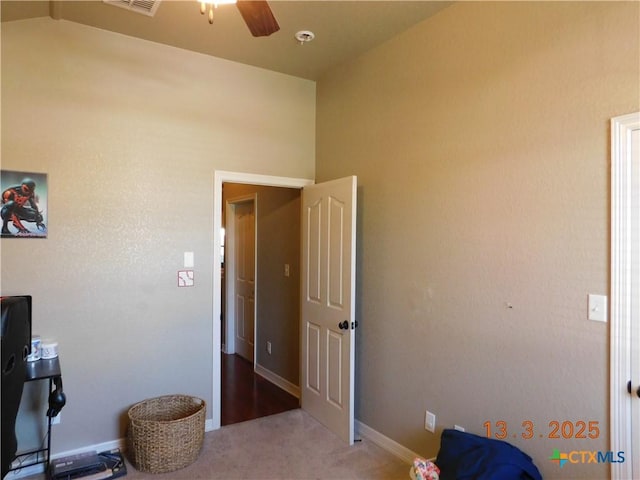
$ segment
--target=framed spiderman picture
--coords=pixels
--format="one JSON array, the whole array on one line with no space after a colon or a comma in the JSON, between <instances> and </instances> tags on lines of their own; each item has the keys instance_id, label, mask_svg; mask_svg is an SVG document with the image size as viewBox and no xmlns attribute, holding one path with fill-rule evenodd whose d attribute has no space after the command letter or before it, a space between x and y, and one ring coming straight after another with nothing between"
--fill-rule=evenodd
<instances>
[{"instance_id":1,"label":"framed spiderman picture","mask_svg":"<svg viewBox=\"0 0 640 480\"><path fill-rule=\"evenodd\" d=\"M0 209L0 215L2 222L1 238L46 238L48 229L47 206L47 174L17 171L0 170L0 190L2 194Z\"/></svg>"}]
</instances>

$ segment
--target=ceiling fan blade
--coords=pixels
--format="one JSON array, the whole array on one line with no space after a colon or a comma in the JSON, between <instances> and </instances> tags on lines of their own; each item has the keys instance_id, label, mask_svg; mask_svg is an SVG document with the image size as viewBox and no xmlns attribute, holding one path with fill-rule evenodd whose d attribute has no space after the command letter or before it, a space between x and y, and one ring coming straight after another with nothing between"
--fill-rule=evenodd
<instances>
[{"instance_id":1,"label":"ceiling fan blade","mask_svg":"<svg viewBox=\"0 0 640 480\"><path fill-rule=\"evenodd\" d=\"M268 4L265 0L239 0L236 5L249 29L252 35L256 37L263 36L268 36L280 29L278 24Z\"/></svg>"}]
</instances>

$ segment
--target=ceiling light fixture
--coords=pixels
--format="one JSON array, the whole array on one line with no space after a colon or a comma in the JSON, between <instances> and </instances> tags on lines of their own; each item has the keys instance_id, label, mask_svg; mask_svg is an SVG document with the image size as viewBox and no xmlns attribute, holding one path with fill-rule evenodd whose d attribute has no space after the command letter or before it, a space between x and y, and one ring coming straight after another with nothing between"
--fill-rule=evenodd
<instances>
[{"instance_id":1,"label":"ceiling light fixture","mask_svg":"<svg viewBox=\"0 0 640 480\"><path fill-rule=\"evenodd\" d=\"M237 0L207 0L203 1L200 1L200 12L204 15L207 11L208 6L208 20L210 24L213 24L213 20L214 16L213 14L215 7L216 9L219 5L228 4L235 4Z\"/></svg>"},{"instance_id":2,"label":"ceiling light fixture","mask_svg":"<svg viewBox=\"0 0 640 480\"><path fill-rule=\"evenodd\" d=\"M302 30L304 31L298 31L295 35L296 40L298 41L300 45L310 42L315 38L315 34L313 32L306 30Z\"/></svg>"}]
</instances>

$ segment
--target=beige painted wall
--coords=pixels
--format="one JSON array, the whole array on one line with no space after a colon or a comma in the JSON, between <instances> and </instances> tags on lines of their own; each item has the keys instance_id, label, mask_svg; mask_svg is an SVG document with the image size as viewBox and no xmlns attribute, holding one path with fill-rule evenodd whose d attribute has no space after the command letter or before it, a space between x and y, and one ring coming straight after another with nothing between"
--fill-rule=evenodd
<instances>
[{"instance_id":1,"label":"beige painted wall","mask_svg":"<svg viewBox=\"0 0 640 480\"><path fill-rule=\"evenodd\" d=\"M187 393L212 401L213 272L213 182L216 169L305 178L314 177L315 83L63 21L40 19L2 23L2 168L48 173L49 235L46 240L1 240L1 294L30 293L34 300L34 333L58 339L67 401L60 426L54 427L54 453L122 438L126 410L135 402L161 394ZM195 251L195 288L177 288L177 271L182 268L183 251Z\"/></svg>"},{"instance_id":2,"label":"beige painted wall","mask_svg":"<svg viewBox=\"0 0 640 480\"><path fill-rule=\"evenodd\" d=\"M609 293L609 118L640 109L640 3L544 2L460 2L350 63L332 70L317 83L317 182L354 173L359 178L359 322L357 346L357 419L422 455L436 456L441 429L458 424L473 433L485 435L484 422L508 421L510 441L532 455L545 478L607 478L608 466L572 465L560 469L548 460L553 450L608 450L608 325L587 320L587 293ZM548 440L549 421L599 421L600 437L595 440ZM423 427L426 408L437 414L437 435L426 432ZM536 438L525 440L519 436L523 420L534 421Z\"/></svg>"},{"instance_id":3,"label":"beige painted wall","mask_svg":"<svg viewBox=\"0 0 640 480\"><path fill-rule=\"evenodd\" d=\"M257 320L256 343L256 363L294 385L299 387L300 341L299 335L300 313L300 251L301 233L300 190L296 189L225 183L223 187L223 204L228 200L253 194L257 194L257 275L256 290ZM289 278L284 276L284 264L289 264L290 270ZM272 353L268 355L266 348L266 341L272 342Z\"/></svg>"}]
</instances>

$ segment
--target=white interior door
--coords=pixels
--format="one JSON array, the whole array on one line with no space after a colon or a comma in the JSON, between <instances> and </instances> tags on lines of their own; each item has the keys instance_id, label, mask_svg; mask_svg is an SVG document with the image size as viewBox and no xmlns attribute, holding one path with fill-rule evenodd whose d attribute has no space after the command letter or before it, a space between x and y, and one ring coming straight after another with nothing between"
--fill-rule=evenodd
<instances>
[{"instance_id":1,"label":"white interior door","mask_svg":"<svg viewBox=\"0 0 640 480\"><path fill-rule=\"evenodd\" d=\"M302 250L301 332L302 336L301 357L301 406L350 445L354 442L354 377L355 349L355 266L356 198L357 178L353 176L304 188L302 195Z\"/></svg>"},{"instance_id":2,"label":"white interior door","mask_svg":"<svg viewBox=\"0 0 640 480\"><path fill-rule=\"evenodd\" d=\"M635 213L632 222L631 244L632 248L631 268L632 274L632 292L631 333L629 341L631 372L630 380L632 388L630 393L632 406L632 441L631 450L633 456L631 460L633 467L632 478L640 478L640 122L639 120L631 135L632 181L633 200L632 209ZM636 117L640 120L640 114Z\"/></svg>"},{"instance_id":3,"label":"white interior door","mask_svg":"<svg viewBox=\"0 0 640 480\"><path fill-rule=\"evenodd\" d=\"M234 270L235 274L234 281L234 314L235 352L253 363L254 359L255 303L255 209L254 200L234 204Z\"/></svg>"},{"instance_id":4,"label":"white interior door","mask_svg":"<svg viewBox=\"0 0 640 480\"><path fill-rule=\"evenodd\" d=\"M625 461L612 464L611 477L615 480L640 478L640 112L615 118L612 121L612 175L611 201L612 207L611 236L612 251L611 256L611 360L610 364L611 390L611 447L615 454L622 451Z\"/></svg>"}]
</instances>

